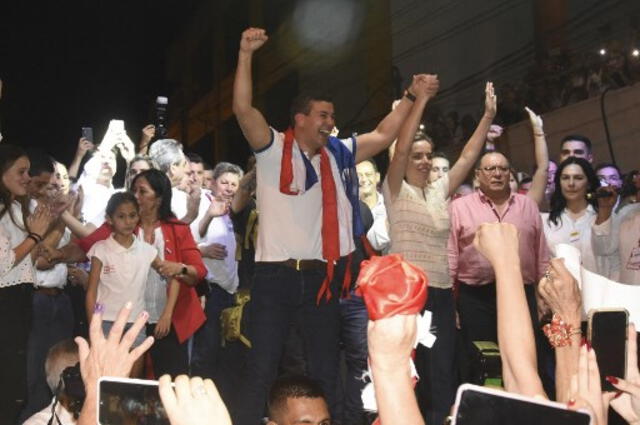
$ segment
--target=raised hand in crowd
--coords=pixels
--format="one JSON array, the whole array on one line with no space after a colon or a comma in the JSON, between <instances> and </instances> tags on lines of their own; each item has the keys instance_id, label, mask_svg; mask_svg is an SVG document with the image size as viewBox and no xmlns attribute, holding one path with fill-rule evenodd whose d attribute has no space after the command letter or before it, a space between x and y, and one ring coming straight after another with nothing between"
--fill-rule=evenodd
<instances>
[{"instance_id":1,"label":"raised hand in crowd","mask_svg":"<svg viewBox=\"0 0 640 425\"><path fill-rule=\"evenodd\" d=\"M585 409L591 411L595 421L595 425L606 425L609 403L616 393L603 393L601 388L599 371L595 351L586 344L583 344L579 350L577 373L572 376L571 383L571 396L568 402L568 407L575 409Z\"/></svg>"},{"instance_id":2,"label":"raised hand in crowd","mask_svg":"<svg viewBox=\"0 0 640 425\"><path fill-rule=\"evenodd\" d=\"M414 391L409 360L416 340L417 326L416 317L412 315L393 315L395 316L374 321L369 321L367 338L371 371L375 384L375 393L380 421L381 425L390 425L400 423L407 425L424 425L424 420L419 410Z\"/></svg>"},{"instance_id":3,"label":"raised hand in crowd","mask_svg":"<svg viewBox=\"0 0 640 425\"><path fill-rule=\"evenodd\" d=\"M90 141L83 137L78 140L78 143L75 154L73 160L68 169L69 178L73 180L77 178L79 174L80 170L80 165L84 157L87 152L95 150L95 146L93 142Z\"/></svg>"},{"instance_id":4,"label":"raised hand in crowd","mask_svg":"<svg viewBox=\"0 0 640 425\"><path fill-rule=\"evenodd\" d=\"M596 221L596 224L600 224L608 220L611 216L618 199L618 195L615 188L612 186L599 187L598 192L601 193L610 193L610 196L597 197L598 209Z\"/></svg>"},{"instance_id":5,"label":"raised hand in crowd","mask_svg":"<svg viewBox=\"0 0 640 425\"><path fill-rule=\"evenodd\" d=\"M134 144L124 130L117 133L117 140L115 146L119 151L121 155L127 163L131 162L135 156L136 153Z\"/></svg>"},{"instance_id":6,"label":"raised hand in crowd","mask_svg":"<svg viewBox=\"0 0 640 425\"><path fill-rule=\"evenodd\" d=\"M251 27L253 28L249 28L242 33L240 44L240 52L245 53L252 53L259 49L268 39L265 29L255 28Z\"/></svg>"},{"instance_id":7,"label":"raised hand in crowd","mask_svg":"<svg viewBox=\"0 0 640 425\"><path fill-rule=\"evenodd\" d=\"M199 377L190 378L185 375L177 376L174 381L175 389L171 385L171 376L163 375L159 380L159 394L171 425L231 425L231 419L227 409L215 385L211 379L203 379Z\"/></svg>"},{"instance_id":8,"label":"raised hand in crowd","mask_svg":"<svg viewBox=\"0 0 640 425\"><path fill-rule=\"evenodd\" d=\"M139 154L147 155L148 153L149 146L151 142L155 136L155 132L156 130L154 124L148 124L142 129L141 133L141 138L139 142L138 151Z\"/></svg>"},{"instance_id":9,"label":"raised hand in crowd","mask_svg":"<svg viewBox=\"0 0 640 425\"><path fill-rule=\"evenodd\" d=\"M78 346L80 365L80 369L85 388L86 397L77 425L95 425L97 421L97 382L101 376L128 377L134 364L153 344L153 337L147 337L142 344L131 350L131 348L138 334L142 331L148 318L148 313L144 312L139 315L129 330L123 332L131 311L131 303L127 303L120 311L107 337L102 332L102 309L97 305L91 320L89 330L90 343L81 337L74 338Z\"/></svg>"},{"instance_id":10,"label":"raised hand in crowd","mask_svg":"<svg viewBox=\"0 0 640 425\"><path fill-rule=\"evenodd\" d=\"M230 202L228 200L217 197L212 197L210 204L204 215L201 219L198 226L198 231L201 237L205 236L210 223L213 218L225 215L229 213Z\"/></svg>"},{"instance_id":11,"label":"raised hand in crowd","mask_svg":"<svg viewBox=\"0 0 640 425\"><path fill-rule=\"evenodd\" d=\"M236 213L242 211L246 207L250 200L255 194L257 184L256 175L256 169L254 165L240 180L238 189L234 195L230 206L232 211Z\"/></svg>"},{"instance_id":12,"label":"raised hand in crowd","mask_svg":"<svg viewBox=\"0 0 640 425\"><path fill-rule=\"evenodd\" d=\"M626 363L626 375L624 378L620 377L608 377L607 380L616 388L622 392L619 397L614 398L611 402L612 408L631 425L636 425L640 424L640 373L638 368L637 345L637 335L635 327L632 323L628 328L627 350Z\"/></svg>"},{"instance_id":13,"label":"raised hand in crowd","mask_svg":"<svg viewBox=\"0 0 640 425\"><path fill-rule=\"evenodd\" d=\"M189 190L187 200L187 214L181 219L186 223L191 223L197 218L198 214L202 191L200 186L196 184L190 184L188 190Z\"/></svg>"},{"instance_id":14,"label":"raised hand in crowd","mask_svg":"<svg viewBox=\"0 0 640 425\"><path fill-rule=\"evenodd\" d=\"M546 397L537 369L537 361L532 323L526 299L520 264L518 231L514 225L509 223L484 223L477 229L473 245L493 266L496 278L498 340L500 348L504 386L507 391L528 396L539 396ZM517 322L519 326L512 326Z\"/></svg>"},{"instance_id":15,"label":"raised hand in crowd","mask_svg":"<svg viewBox=\"0 0 640 425\"><path fill-rule=\"evenodd\" d=\"M567 269L564 264L564 259L551 259L548 270L538 284L538 295L553 315L553 323L563 323L572 330L566 341L555 347L556 367L555 373L556 399L561 402L568 402L570 395L571 378L577 373L578 358L581 338L581 321L582 303L581 294L576 280Z\"/></svg>"},{"instance_id":16,"label":"raised hand in crowd","mask_svg":"<svg viewBox=\"0 0 640 425\"><path fill-rule=\"evenodd\" d=\"M536 164L536 170L533 176L531 188L526 194L537 203L539 207L543 204L545 197L545 192L547 184L547 179L549 160L548 149L544 132L542 118L529 108L525 107L527 113L533 130L534 145Z\"/></svg>"}]
</instances>

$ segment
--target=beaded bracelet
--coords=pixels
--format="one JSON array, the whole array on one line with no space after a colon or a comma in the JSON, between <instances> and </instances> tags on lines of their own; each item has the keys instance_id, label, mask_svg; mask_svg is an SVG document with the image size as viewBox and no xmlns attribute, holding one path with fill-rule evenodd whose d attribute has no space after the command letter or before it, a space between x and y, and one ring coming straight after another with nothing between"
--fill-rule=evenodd
<instances>
[{"instance_id":1,"label":"beaded bracelet","mask_svg":"<svg viewBox=\"0 0 640 425\"><path fill-rule=\"evenodd\" d=\"M571 346L571 336L581 334L580 328L576 328L564 322L560 316L556 314L554 314L550 323L543 326L543 331L549 342L554 347L560 347Z\"/></svg>"}]
</instances>

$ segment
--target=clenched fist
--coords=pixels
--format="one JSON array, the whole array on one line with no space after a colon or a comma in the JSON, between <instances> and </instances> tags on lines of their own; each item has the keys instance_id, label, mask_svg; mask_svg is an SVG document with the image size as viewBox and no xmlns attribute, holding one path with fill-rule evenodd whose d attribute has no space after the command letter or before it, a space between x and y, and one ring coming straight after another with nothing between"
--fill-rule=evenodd
<instances>
[{"instance_id":1,"label":"clenched fist","mask_svg":"<svg viewBox=\"0 0 640 425\"><path fill-rule=\"evenodd\" d=\"M256 28L249 28L242 33L240 44L240 51L247 53L252 53L260 48L268 39L268 37L264 29Z\"/></svg>"}]
</instances>

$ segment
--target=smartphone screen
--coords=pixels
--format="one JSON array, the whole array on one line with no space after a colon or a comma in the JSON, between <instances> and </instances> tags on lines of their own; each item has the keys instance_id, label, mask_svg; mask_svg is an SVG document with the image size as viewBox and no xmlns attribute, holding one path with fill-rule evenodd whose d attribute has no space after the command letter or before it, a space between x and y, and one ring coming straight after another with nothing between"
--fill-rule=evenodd
<instances>
[{"instance_id":1,"label":"smartphone screen","mask_svg":"<svg viewBox=\"0 0 640 425\"><path fill-rule=\"evenodd\" d=\"M93 131L92 127L82 127L82 137L86 139L91 142L93 142Z\"/></svg>"},{"instance_id":2,"label":"smartphone screen","mask_svg":"<svg viewBox=\"0 0 640 425\"><path fill-rule=\"evenodd\" d=\"M566 408L513 398L509 393L496 394L484 392L469 388L465 388L459 396L459 402L455 413L455 425L541 425L589 425L591 417L583 412L567 410Z\"/></svg>"},{"instance_id":3,"label":"smartphone screen","mask_svg":"<svg viewBox=\"0 0 640 425\"><path fill-rule=\"evenodd\" d=\"M149 381L133 379L114 379L102 378L99 382L98 420L101 425L147 424L170 425L166 412L159 397L157 381Z\"/></svg>"},{"instance_id":4,"label":"smartphone screen","mask_svg":"<svg viewBox=\"0 0 640 425\"><path fill-rule=\"evenodd\" d=\"M603 391L618 391L611 384L604 379L607 376L624 377L626 369L626 354L628 314L626 310L618 310L614 311L596 311L591 314L591 318L589 322L589 340L596 354L599 369L601 378L601 383Z\"/></svg>"}]
</instances>

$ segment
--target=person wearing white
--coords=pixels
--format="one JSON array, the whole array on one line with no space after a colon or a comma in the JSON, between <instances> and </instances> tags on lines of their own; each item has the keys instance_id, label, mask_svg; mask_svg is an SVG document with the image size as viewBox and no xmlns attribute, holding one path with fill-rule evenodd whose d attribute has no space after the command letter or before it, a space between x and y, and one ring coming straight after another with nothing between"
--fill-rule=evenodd
<instances>
[{"instance_id":1,"label":"person wearing white","mask_svg":"<svg viewBox=\"0 0 640 425\"><path fill-rule=\"evenodd\" d=\"M208 319L195 335L192 365L192 373L196 375L215 379L217 371L222 367L218 363L221 342L220 315L222 310L233 305L233 296L236 292L239 284L238 265L236 258L236 238L231 217L227 214L220 216L215 216L210 211L209 205L214 208L218 202L230 203L239 186L239 181L243 174L242 169L237 165L221 161L214 169L214 182L213 187L214 195L208 197L209 204L198 222L198 246L202 254L204 263L208 273L205 279L210 291L206 298L205 313ZM213 255L218 247L222 252L218 255Z\"/></svg>"},{"instance_id":2,"label":"person wearing white","mask_svg":"<svg viewBox=\"0 0 640 425\"><path fill-rule=\"evenodd\" d=\"M373 159L360 162L356 165L356 169L358 176L360 200L367 204L373 216L373 223L366 236L371 245L374 249L383 253L387 253L390 240L388 230L387 214L383 195L378 190L378 185L380 181L380 174Z\"/></svg>"},{"instance_id":3,"label":"person wearing white","mask_svg":"<svg viewBox=\"0 0 640 425\"><path fill-rule=\"evenodd\" d=\"M15 146L3 143L0 148L0 321L3 325L0 329L0 379L3 384L0 388L0 416L6 423L16 423L27 391L26 380L26 351L31 309L31 301L35 272L30 253L43 238L52 219L50 211L42 206L30 212L28 207L27 188L30 178L29 173L30 163L25 151Z\"/></svg>"},{"instance_id":4,"label":"person wearing white","mask_svg":"<svg viewBox=\"0 0 640 425\"><path fill-rule=\"evenodd\" d=\"M587 200L587 194L595 191L599 186L599 181L591 165L586 159L575 157L569 157L559 165L555 178L555 189L550 201L550 212L542 214L544 232L550 252L555 256L556 252L555 248L557 244L564 243L572 245L580 250L584 267L590 271L610 277L609 271L602 270L606 267L605 263L599 265L591 245L591 229L596 220L595 200ZM600 257L601 264L606 260Z\"/></svg>"}]
</instances>

